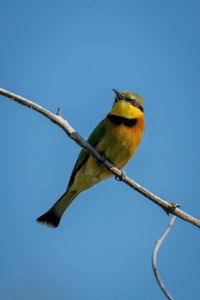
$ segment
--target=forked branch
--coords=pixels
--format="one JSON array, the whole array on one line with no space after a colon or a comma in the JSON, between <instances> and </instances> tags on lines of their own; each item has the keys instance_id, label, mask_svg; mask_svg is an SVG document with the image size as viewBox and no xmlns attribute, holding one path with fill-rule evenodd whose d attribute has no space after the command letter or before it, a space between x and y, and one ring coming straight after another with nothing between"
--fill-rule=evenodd
<instances>
[{"instance_id":1,"label":"forked branch","mask_svg":"<svg viewBox=\"0 0 200 300\"><path fill-rule=\"evenodd\" d=\"M10 99L19 103L35 110L42 114L48 118L63 129L71 139L72 139L78 144L86 151L91 154L94 158L104 165L111 173L117 177L122 181L158 205L165 210L168 214L170 213L184 220L193 224L198 227L200 227L200 220L186 213L177 207L180 205L166 201L160 198L148 190L137 183L127 176L124 175L124 172L116 168L116 167L103 157L69 125L69 123L61 117L59 113L54 114L41 106L27 99L13 93L4 89L0 88L0 94Z\"/></svg>"}]
</instances>

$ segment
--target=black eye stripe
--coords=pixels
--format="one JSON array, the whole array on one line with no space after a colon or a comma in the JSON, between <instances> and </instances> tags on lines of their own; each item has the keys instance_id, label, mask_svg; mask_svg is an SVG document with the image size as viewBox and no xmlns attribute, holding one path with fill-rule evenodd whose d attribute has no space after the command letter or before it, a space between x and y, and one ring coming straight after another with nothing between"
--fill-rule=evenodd
<instances>
[{"instance_id":1,"label":"black eye stripe","mask_svg":"<svg viewBox=\"0 0 200 300\"><path fill-rule=\"evenodd\" d=\"M133 104L133 100L136 102L134 103L139 105L139 103L137 99L136 98L130 99L126 98L126 101L132 104Z\"/></svg>"},{"instance_id":2,"label":"black eye stripe","mask_svg":"<svg viewBox=\"0 0 200 300\"><path fill-rule=\"evenodd\" d=\"M140 105L137 107L143 112L144 112L144 108Z\"/></svg>"},{"instance_id":3,"label":"black eye stripe","mask_svg":"<svg viewBox=\"0 0 200 300\"><path fill-rule=\"evenodd\" d=\"M144 107L143 109L142 105L140 105L138 100L134 97L133 99L128 98L127 99L124 95L123 98L119 99L116 95L115 99L115 103L116 102L120 100L125 101L131 104L136 107L138 107L143 113L144 111ZM132 100L135 100L137 104L138 105L133 105Z\"/></svg>"}]
</instances>

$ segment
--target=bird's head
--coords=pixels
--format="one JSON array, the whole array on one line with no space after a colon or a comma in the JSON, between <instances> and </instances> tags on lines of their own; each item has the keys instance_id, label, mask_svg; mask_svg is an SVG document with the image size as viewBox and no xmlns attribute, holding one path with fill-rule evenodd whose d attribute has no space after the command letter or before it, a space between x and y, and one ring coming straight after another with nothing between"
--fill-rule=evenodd
<instances>
[{"instance_id":1,"label":"bird's head","mask_svg":"<svg viewBox=\"0 0 200 300\"><path fill-rule=\"evenodd\" d=\"M120 91L120 92L115 89L113 89L116 95L112 110L111 111L112 114L123 116L129 118L136 118L143 117L144 113L144 106L142 98L137 94L133 92L129 91Z\"/></svg>"}]
</instances>

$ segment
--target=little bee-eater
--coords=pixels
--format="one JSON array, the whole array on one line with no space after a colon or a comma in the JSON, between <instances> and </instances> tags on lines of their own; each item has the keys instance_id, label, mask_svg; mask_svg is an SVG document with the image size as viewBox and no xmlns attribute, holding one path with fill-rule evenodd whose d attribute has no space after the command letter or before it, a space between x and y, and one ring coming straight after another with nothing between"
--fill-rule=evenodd
<instances>
[{"instance_id":1,"label":"little bee-eater","mask_svg":"<svg viewBox=\"0 0 200 300\"><path fill-rule=\"evenodd\" d=\"M114 165L121 170L132 157L138 146L141 140L143 132L145 128L144 121L144 110L142 98L137 94L130 91L123 91L119 92L114 89L116 95L113 107L106 117L106 118L101 121L88 138L88 142L99 152ZM52 207L44 214L37 219L38 222L45 224L50 227L57 227L63 214L72 201L83 191L104 179L106 179L112 175L105 167L85 151L82 149L79 155L72 172L66 191Z\"/></svg>"}]
</instances>

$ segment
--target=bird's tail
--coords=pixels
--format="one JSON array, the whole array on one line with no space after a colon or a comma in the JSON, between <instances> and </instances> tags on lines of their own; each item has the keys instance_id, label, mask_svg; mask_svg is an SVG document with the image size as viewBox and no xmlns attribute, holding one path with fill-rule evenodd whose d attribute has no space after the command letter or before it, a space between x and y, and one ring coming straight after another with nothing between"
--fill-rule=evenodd
<instances>
[{"instance_id":1,"label":"bird's tail","mask_svg":"<svg viewBox=\"0 0 200 300\"><path fill-rule=\"evenodd\" d=\"M75 191L73 192L66 191L51 208L45 213L38 218L37 219L38 222L42 224L46 225L49 227L57 227L59 224L62 216L64 212L70 204L78 195Z\"/></svg>"}]
</instances>

